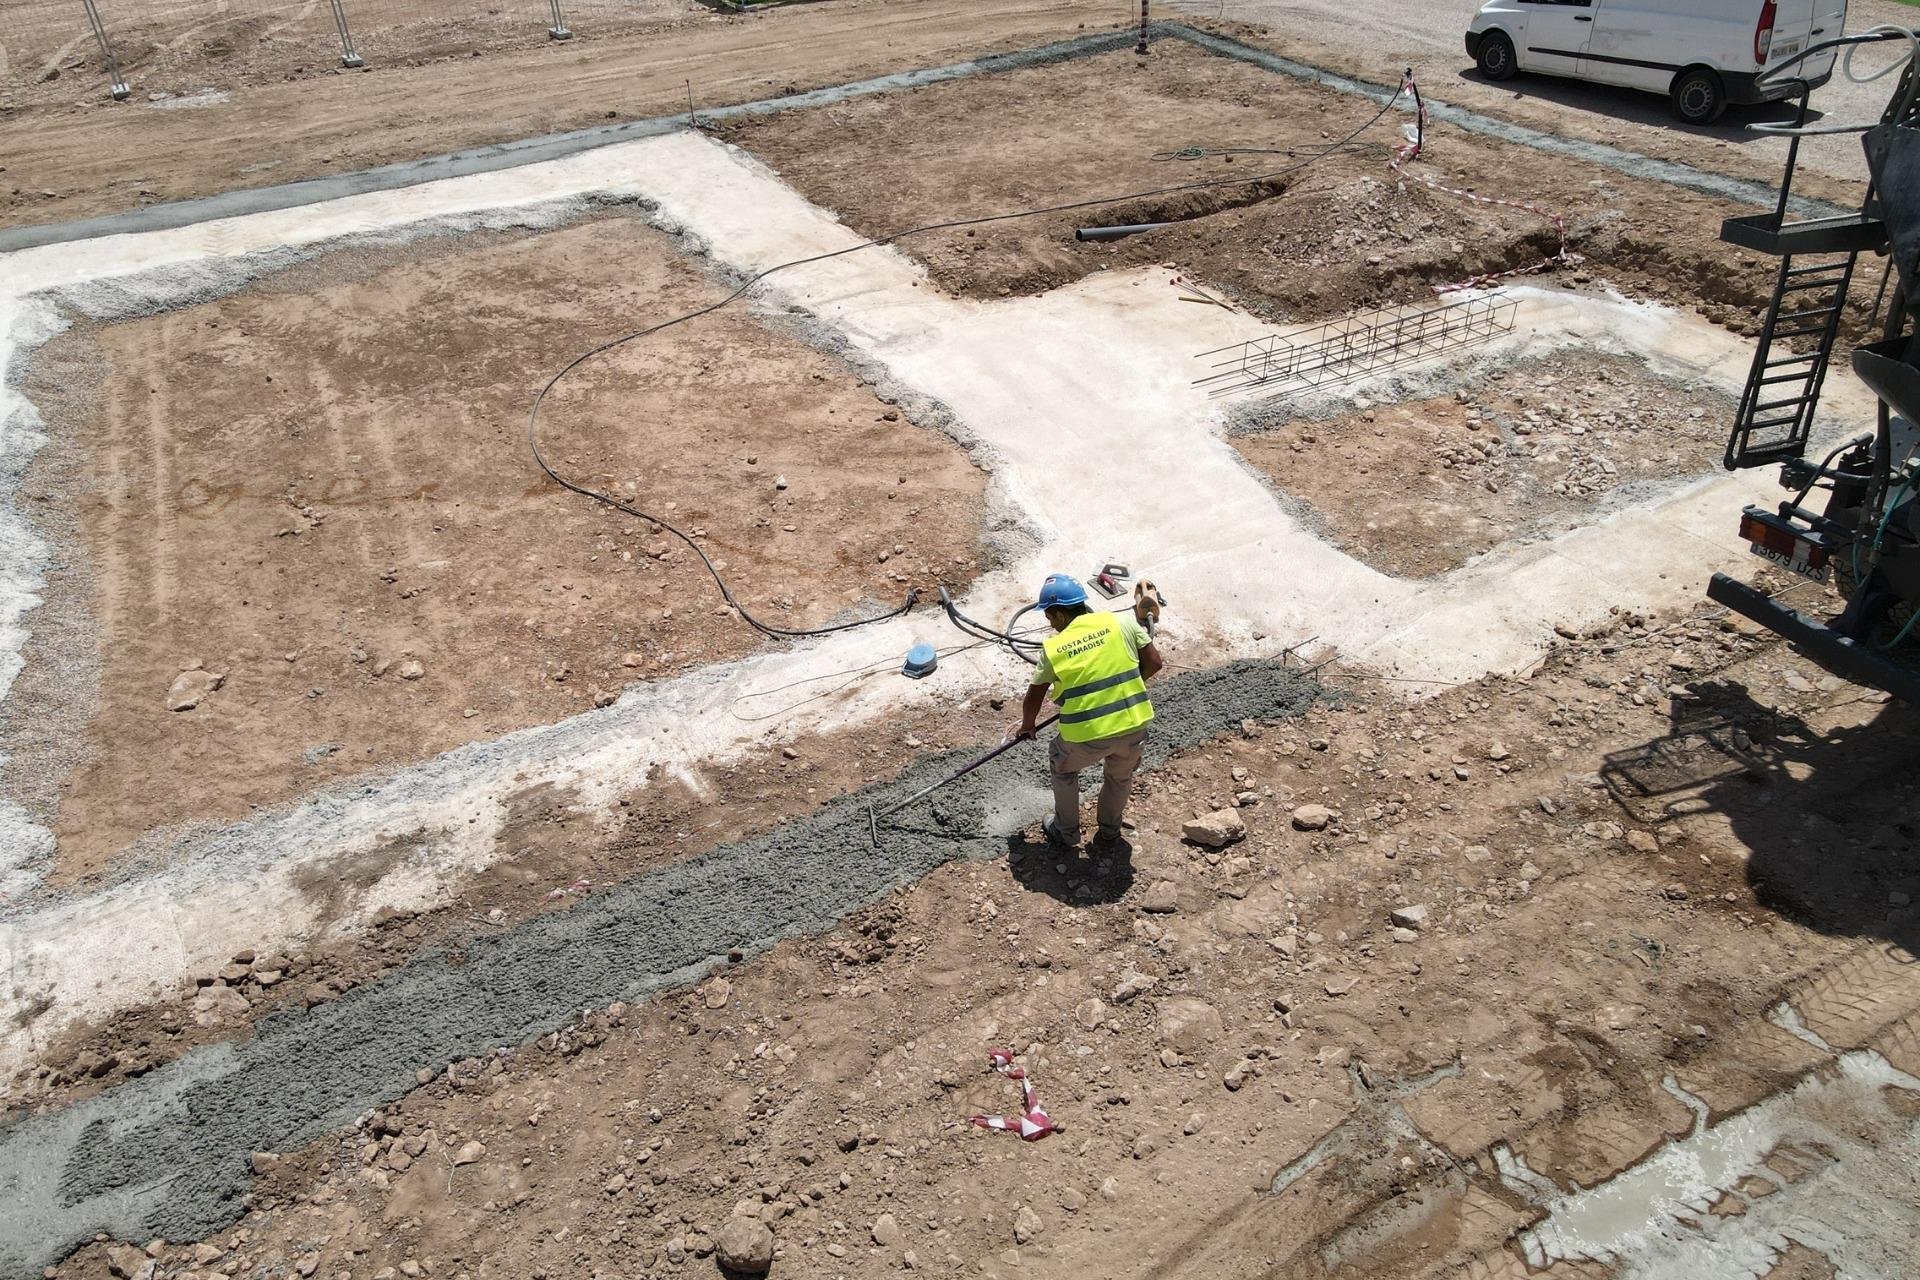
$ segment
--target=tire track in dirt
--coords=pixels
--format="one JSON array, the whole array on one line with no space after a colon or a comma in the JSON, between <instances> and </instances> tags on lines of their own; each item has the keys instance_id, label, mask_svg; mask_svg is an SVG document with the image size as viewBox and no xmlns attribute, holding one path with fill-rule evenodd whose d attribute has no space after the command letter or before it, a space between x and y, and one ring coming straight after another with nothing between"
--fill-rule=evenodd
<instances>
[{"instance_id":1,"label":"tire track in dirt","mask_svg":"<svg viewBox=\"0 0 1920 1280\"><path fill-rule=\"evenodd\" d=\"M1783 999L1797 1010L1809 1028L1838 1050L1867 1047L1880 1033L1920 1007L1920 962L1897 947L1873 945L1856 951L1785 993Z\"/></svg>"},{"instance_id":2,"label":"tire track in dirt","mask_svg":"<svg viewBox=\"0 0 1920 1280\"><path fill-rule=\"evenodd\" d=\"M322 362L315 361L303 366L309 392L309 403L316 407L320 420L317 426L325 435L340 475L352 475L358 468L350 459L349 436L353 430L352 417L343 411L338 388ZM371 540L369 522L351 521L350 526L358 557L369 573L382 573L387 566L380 562ZM408 481L392 463L389 446L382 432L366 432L363 447L377 451L381 459L381 470L393 483L393 492L403 492ZM409 545L411 560L416 563L422 558L417 546ZM410 527L403 520L389 523L389 529L396 525L404 531ZM321 495L313 495L306 500L313 502L321 501Z\"/></svg>"},{"instance_id":3,"label":"tire track in dirt","mask_svg":"<svg viewBox=\"0 0 1920 1280\"><path fill-rule=\"evenodd\" d=\"M152 540L144 544L149 554L148 572L141 578L144 598L140 601L139 617L167 616L171 611L175 590L178 511L175 499L172 435L175 420L166 372L174 367L176 330L181 320L169 314L158 327L159 351L151 368L143 446L148 458L148 471L151 478ZM137 524L131 532L137 538Z\"/></svg>"}]
</instances>

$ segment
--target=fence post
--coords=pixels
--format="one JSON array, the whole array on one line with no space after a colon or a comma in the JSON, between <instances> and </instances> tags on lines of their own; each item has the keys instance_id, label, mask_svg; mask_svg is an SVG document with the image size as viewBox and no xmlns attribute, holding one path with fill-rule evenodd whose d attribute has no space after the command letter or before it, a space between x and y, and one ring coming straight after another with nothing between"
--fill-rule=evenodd
<instances>
[{"instance_id":1,"label":"fence post","mask_svg":"<svg viewBox=\"0 0 1920 1280\"><path fill-rule=\"evenodd\" d=\"M551 40L560 41L570 39L573 34L565 24L562 12L560 0L549 0L551 12L552 24L549 28L548 33Z\"/></svg>"},{"instance_id":2,"label":"fence post","mask_svg":"<svg viewBox=\"0 0 1920 1280\"><path fill-rule=\"evenodd\" d=\"M330 0L331 6L342 48L342 65L350 69L358 69L364 66L364 62L353 41L348 22L341 0Z\"/></svg>"},{"instance_id":3,"label":"fence post","mask_svg":"<svg viewBox=\"0 0 1920 1280\"><path fill-rule=\"evenodd\" d=\"M1141 0L1141 12L1139 38L1136 53L1143 56L1149 53L1148 33L1149 29L1149 0Z\"/></svg>"},{"instance_id":4,"label":"fence post","mask_svg":"<svg viewBox=\"0 0 1920 1280\"><path fill-rule=\"evenodd\" d=\"M130 89L122 78L96 5L95 0L82 0L91 29L97 41L109 74L112 97L117 101L126 99L130 94Z\"/></svg>"}]
</instances>

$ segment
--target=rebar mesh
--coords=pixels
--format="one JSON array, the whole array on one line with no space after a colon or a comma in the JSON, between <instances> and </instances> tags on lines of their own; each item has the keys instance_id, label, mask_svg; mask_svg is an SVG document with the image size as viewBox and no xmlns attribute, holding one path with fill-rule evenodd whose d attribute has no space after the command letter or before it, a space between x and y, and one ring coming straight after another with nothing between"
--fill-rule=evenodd
<instances>
[{"instance_id":1,"label":"rebar mesh","mask_svg":"<svg viewBox=\"0 0 1920 1280\"><path fill-rule=\"evenodd\" d=\"M1431 307L1409 306L1374 310L1267 336L1198 355L1215 371L1195 381L1215 397L1258 391L1266 398L1276 398L1481 344L1514 330L1518 302L1499 291Z\"/></svg>"}]
</instances>

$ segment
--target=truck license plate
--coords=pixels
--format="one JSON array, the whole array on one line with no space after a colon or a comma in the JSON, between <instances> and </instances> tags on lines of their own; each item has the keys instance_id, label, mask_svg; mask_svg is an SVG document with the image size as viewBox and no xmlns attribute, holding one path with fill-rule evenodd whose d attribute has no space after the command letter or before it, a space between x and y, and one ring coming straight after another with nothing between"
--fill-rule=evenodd
<instances>
[{"instance_id":1,"label":"truck license plate","mask_svg":"<svg viewBox=\"0 0 1920 1280\"><path fill-rule=\"evenodd\" d=\"M1753 543L1750 547L1752 553L1814 581L1824 583L1829 580L1830 570L1825 564L1817 566L1789 555L1783 554L1759 543Z\"/></svg>"},{"instance_id":2,"label":"truck license plate","mask_svg":"<svg viewBox=\"0 0 1920 1280\"><path fill-rule=\"evenodd\" d=\"M1829 576L1827 546L1799 534L1794 527L1755 508L1748 508L1742 515L1740 535L1750 543L1753 553L1809 579L1825 583Z\"/></svg>"}]
</instances>

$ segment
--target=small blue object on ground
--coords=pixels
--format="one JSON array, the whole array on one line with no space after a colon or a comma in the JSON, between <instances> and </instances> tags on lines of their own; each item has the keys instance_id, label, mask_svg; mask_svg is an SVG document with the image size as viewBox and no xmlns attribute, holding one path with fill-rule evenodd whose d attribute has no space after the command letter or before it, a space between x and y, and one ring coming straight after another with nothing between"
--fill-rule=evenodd
<instances>
[{"instance_id":1,"label":"small blue object on ground","mask_svg":"<svg viewBox=\"0 0 1920 1280\"><path fill-rule=\"evenodd\" d=\"M931 674L937 669L937 652L932 644L922 643L912 647L908 652L903 670L904 676L917 679Z\"/></svg>"}]
</instances>

